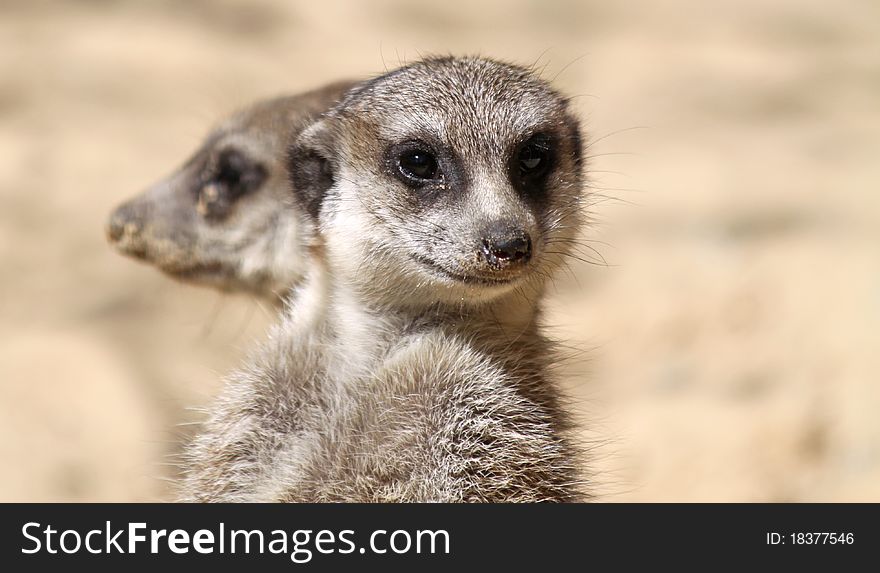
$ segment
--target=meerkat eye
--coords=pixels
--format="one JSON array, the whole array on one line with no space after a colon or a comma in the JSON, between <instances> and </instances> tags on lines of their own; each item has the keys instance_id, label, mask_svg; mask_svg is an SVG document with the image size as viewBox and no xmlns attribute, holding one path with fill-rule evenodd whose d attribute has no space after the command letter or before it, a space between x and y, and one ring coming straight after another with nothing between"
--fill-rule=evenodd
<instances>
[{"instance_id":1,"label":"meerkat eye","mask_svg":"<svg viewBox=\"0 0 880 573\"><path fill-rule=\"evenodd\" d=\"M427 181L437 179L438 173L438 162L432 153L423 149L417 148L404 151L399 155L397 162L400 173L409 179L419 181Z\"/></svg>"},{"instance_id":2,"label":"meerkat eye","mask_svg":"<svg viewBox=\"0 0 880 573\"><path fill-rule=\"evenodd\" d=\"M249 158L239 151L232 149L227 149L221 153L213 164L206 169L197 192L197 211L204 216L211 219L220 220L228 214L238 199L260 188L268 175L265 167Z\"/></svg>"},{"instance_id":3,"label":"meerkat eye","mask_svg":"<svg viewBox=\"0 0 880 573\"><path fill-rule=\"evenodd\" d=\"M522 176L535 176L543 173L550 164L551 152L550 140L548 136L541 134L533 136L522 145L519 151L517 159L519 169Z\"/></svg>"},{"instance_id":4,"label":"meerkat eye","mask_svg":"<svg viewBox=\"0 0 880 573\"><path fill-rule=\"evenodd\" d=\"M260 185L265 177L265 168L242 153L234 149L229 149L220 155L213 178L214 182L226 185L231 188L238 188L242 193L252 190Z\"/></svg>"},{"instance_id":5,"label":"meerkat eye","mask_svg":"<svg viewBox=\"0 0 880 573\"><path fill-rule=\"evenodd\" d=\"M213 178L215 182L231 186L237 185L240 181L242 177L242 163L238 158L238 154L227 154L222 157L218 164L218 168Z\"/></svg>"}]
</instances>

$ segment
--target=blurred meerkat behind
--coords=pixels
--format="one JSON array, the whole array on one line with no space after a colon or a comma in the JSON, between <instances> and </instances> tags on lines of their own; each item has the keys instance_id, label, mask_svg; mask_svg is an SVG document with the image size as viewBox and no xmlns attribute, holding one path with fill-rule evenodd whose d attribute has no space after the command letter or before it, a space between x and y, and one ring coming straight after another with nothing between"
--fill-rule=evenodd
<instances>
[{"instance_id":1,"label":"blurred meerkat behind","mask_svg":"<svg viewBox=\"0 0 880 573\"><path fill-rule=\"evenodd\" d=\"M312 222L301 211L285 169L286 150L292 138L334 104L355 82L341 81L304 93L259 101L219 123L205 139L200 147L180 168L142 193L120 205L110 215L106 229L108 240L120 253L143 261L179 280L213 287L225 291L245 291L280 304L281 297L307 274L314 231Z\"/></svg>"}]
</instances>

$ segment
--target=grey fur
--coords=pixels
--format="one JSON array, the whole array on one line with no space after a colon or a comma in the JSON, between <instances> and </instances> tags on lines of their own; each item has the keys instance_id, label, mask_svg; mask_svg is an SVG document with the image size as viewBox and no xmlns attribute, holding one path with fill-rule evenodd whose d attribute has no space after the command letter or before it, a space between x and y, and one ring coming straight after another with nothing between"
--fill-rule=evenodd
<instances>
[{"instance_id":1,"label":"grey fur","mask_svg":"<svg viewBox=\"0 0 880 573\"><path fill-rule=\"evenodd\" d=\"M226 291L247 291L277 302L293 286L302 280L308 266L308 248L313 241L314 227L300 210L290 187L284 163L287 146L292 138L340 99L355 82L344 80L301 94L261 101L235 114L218 125L182 167L147 190L116 208L107 222L107 239L123 254L145 261L177 279L211 286ZM224 153L238 153L259 178L247 193L226 195L227 190L212 182Z\"/></svg>"},{"instance_id":2,"label":"grey fur","mask_svg":"<svg viewBox=\"0 0 880 573\"><path fill-rule=\"evenodd\" d=\"M572 437L570 419L550 370L557 358L554 346L541 334L539 309L546 282L563 262L582 219L583 192L580 139L565 99L527 69L481 58L436 58L418 62L359 86L322 119L304 130L291 150L292 177L317 224L324 244L314 246L313 267L263 347L228 381L203 430L187 451L181 499L192 501L576 501L586 498L580 455ZM394 174L387 150L414 139L431 143L451 173L427 195L408 187ZM518 145L537 130L551 135L554 145L553 166L540 189L520 186L510 160ZM533 252L529 262L496 269L479 250L497 221L531 236Z\"/></svg>"}]
</instances>

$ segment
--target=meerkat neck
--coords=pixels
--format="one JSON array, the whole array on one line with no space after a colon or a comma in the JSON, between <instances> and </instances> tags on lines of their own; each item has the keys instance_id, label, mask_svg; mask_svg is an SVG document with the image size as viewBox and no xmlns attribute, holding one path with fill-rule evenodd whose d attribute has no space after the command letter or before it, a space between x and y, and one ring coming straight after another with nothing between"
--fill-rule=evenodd
<instances>
[{"instance_id":1,"label":"meerkat neck","mask_svg":"<svg viewBox=\"0 0 880 573\"><path fill-rule=\"evenodd\" d=\"M440 328L451 334L461 335L470 339L488 338L504 345L511 342L537 336L539 312L538 298L528 300L518 292L481 305L464 304L458 305L440 304L415 306L390 304L386 301L378 302L371 296L356 287L341 282L330 284L329 296L331 313L328 317L337 327L347 329L342 338L349 340L363 340L367 344L390 344L407 334L430 329Z\"/></svg>"},{"instance_id":2,"label":"meerkat neck","mask_svg":"<svg viewBox=\"0 0 880 573\"><path fill-rule=\"evenodd\" d=\"M291 293L284 320L285 330L293 341L308 339L315 340L329 359L353 375L367 372L396 344L408 335L439 329L452 336L461 337L482 346L491 353L493 348L509 353L511 348L529 348L525 343L539 339L539 302L542 294L536 289L530 297L521 291L508 293L492 301L477 305L463 303L459 305L440 304L428 305L392 304L387 298L377 301L372 293L348 281L340 280L328 264L321 247L316 247L319 251L313 256L306 280Z\"/></svg>"}]
</instances>

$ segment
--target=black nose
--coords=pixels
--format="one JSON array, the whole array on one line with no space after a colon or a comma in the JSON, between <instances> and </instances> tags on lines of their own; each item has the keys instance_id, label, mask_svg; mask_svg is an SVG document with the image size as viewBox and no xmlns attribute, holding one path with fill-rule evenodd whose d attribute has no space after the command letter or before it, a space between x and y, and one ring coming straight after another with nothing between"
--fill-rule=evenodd
<instances>
[{"instance_id":1,"label":"black nose","mask_svg":"<svg viewBox=\"0 0 880 573\"><path fill-rule=\"evenodd\" d=\"M508 268L513 266L525 264L531 258L532 245L530 235L522 230L512 231L506 230L502 232L489 233L482 241L481 251L485 260L494 268Z\"/></svg>"},{"instance_id":2,"label":"black nose","mask_svg":"<svg viewBox=\"0 0 880 573\"><path fill-rule=\"evenodd\" d=\"M112 242L117 242L127 234L132 236L136 235L140 232L142 225L142 210L138 205L130 203L126 203L117 208L111 215L106 227L106 232L108 239Z\"/></svg>"},{"instance_id":3,"label":"black nose","mask_svg":"<svg viewBox=\"0 0 880 573\"><path fill-rule=\"evenodd\" d=\"M124 233L124 221L115 216L111 216L106 228L106 232L108 239L112 242L118 241Z\"/></svg>"}]
</instances>

